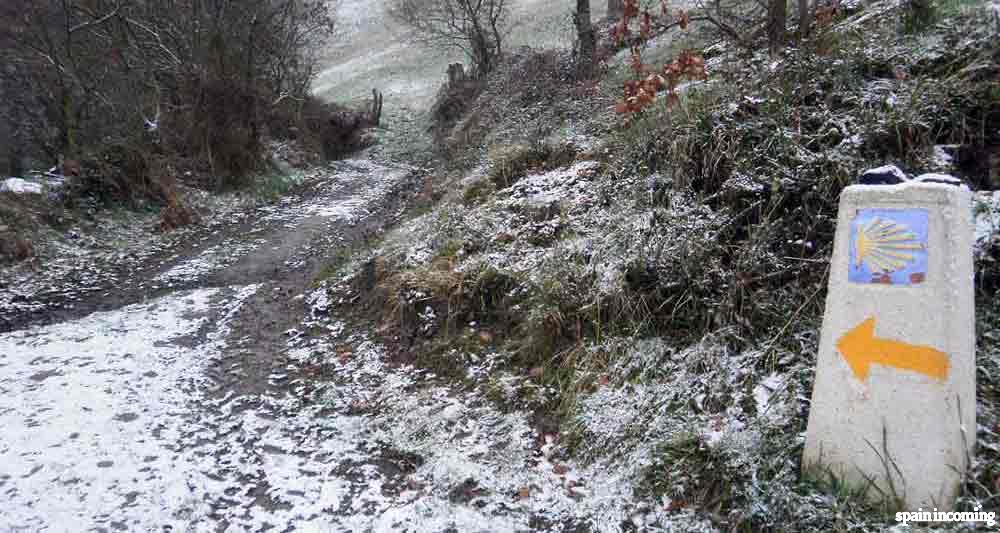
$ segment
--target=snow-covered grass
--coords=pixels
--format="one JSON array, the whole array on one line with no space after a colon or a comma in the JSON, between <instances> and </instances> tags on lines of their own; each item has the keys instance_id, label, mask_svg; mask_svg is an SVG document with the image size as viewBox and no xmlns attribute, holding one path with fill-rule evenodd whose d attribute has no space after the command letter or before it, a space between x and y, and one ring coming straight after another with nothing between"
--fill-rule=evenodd
<instances>
[{"instance_id":1,"label":"snow-covered grass","mask_svg":"<svg viewBox=\"0 0 1000 533\"><path fill-rule=\"evenodd\" d=\"M345 269L347 277L331 284L336 299L350 301L360 297L350 271L367 271L375 279L375 303L392 302L392 311L380 316L383 336L412 346L414 358L508 410L534 410L540 418L555 417L560 449L585 465L615 473L632 508L649 510L662 527L825 531L847 528L878 531L893 526L892 516L851 489L801 471L801 453L838 192L866 169L893 162L915 175L924 172L961 172L934 147L994 134L965 127L989 108L988 83L974 74L996 49L983 22L972 17L949 20L927 35L897 36L888 21L899 15L887 4L846 20L813 43L773 60L763 53L745 57L724 51L710 61L716 82L689 87L677 109L649 111L621 133L607 135L606 115L590 111L537 76L528 84L507 83L499 74L470 113L481 113L486 130L471 149L478 164L450 181L444 203L391 231L372 252ZM988 206L980 219L983 248L977 258L980 450L960 506L1000 506L997 413L997 246ZM534 160L524 172L504 173L512 140L531 146L555 140L573 148L574 160L552 169ZM519 58L511 63L512 72L531 61ZM631 521L646 526L645 510Z\"/></svg>"},{"instance_id":2,"label":"snow-covered grass","mask_svg":"<svg viewBox=\"0 0 1000 533\"><path fill-rule=\"evenodd\" d=\"M449 63L468 61L460 52L435 50L413 45L409 30L387 16L388 0L339 0L338 4L339 34L322 54L321 68L312 92L325 100L339 102L356 102L369 97L373 87L385 93L386 110L395 107L419 108L428 106L442 83L447 80L446 70ZM573 42L572 5L544 0L515 0L510 2L514 23L506 44L508 49L525 46L570 48ZM599 1L593 5L593 18L602 18L606 6Z\"/></svg>"}]
</instances>

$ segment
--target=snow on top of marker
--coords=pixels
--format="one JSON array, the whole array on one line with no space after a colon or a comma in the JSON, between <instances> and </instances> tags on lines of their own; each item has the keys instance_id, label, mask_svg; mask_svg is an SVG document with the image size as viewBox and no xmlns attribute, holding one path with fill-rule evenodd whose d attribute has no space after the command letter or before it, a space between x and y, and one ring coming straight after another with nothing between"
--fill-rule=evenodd
<instances>
[{"instance_id":1,"label":"snow on top of marker","mask_svg":"<svg viewBox=\"0 0 1000 533\"><path fill-rule=\"evenodd\" d=\"M26 181L24 179L12 177L0 182L0 192L10 192L16 194L42 194L43 188L41 184Z\"/></svg>"}]
</instances>

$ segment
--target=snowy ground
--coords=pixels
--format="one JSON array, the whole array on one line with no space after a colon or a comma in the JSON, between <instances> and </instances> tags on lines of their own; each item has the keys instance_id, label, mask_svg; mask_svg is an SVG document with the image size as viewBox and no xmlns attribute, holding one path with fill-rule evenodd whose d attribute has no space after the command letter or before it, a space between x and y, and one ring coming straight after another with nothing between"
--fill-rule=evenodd
<instances>
[{"instance_id":1,"label":"snowy ground","mask_svg":"<svg viewBox=\"0 0 1000 533\"><path fill-rule=\"evenodd\" d=\"M310 433L297 420L315 421L314 412L293 410L291 421L271 431L271 422L287 411L286 397L302 398L297 388L283 382L271 396L252 396L259 362L240 348L247 341L266 351L275 343L253 343L245 331L282 338L278 321L293 322L304 313L280 317L288 308L262 306L250 298L265 290L267 301L287 300L284 295L304 289L331 254L395 219L412 175L408 168L385 168L362 160L336 163L326 175L317 176L279 204L246 209L225 224L205 225L187 235L189 242L168 243L153 256L126 247L121 253L140 258L120 275L96 279L72 275L74 270L19 271L17 283L4 283L0 311L14 323L23 323L18 314L50 315L59 310L82 317L62 322L52 316L35 322L48 323L0 335L0 392L0 418L6 431L0 437L0 489L6 503L0 512L0 531L150 530L172 525L175 531L213 529L220 523L240 530L282 524L305 511L286 516L288 495L269 492L282 479L301 485L300 474L283 474L293 457L262 452L269 450L303 453L300 438ZM23 304L44 287L68 297ZM244 304L255 303L254 313L267 312L267 324L252 323ZM89 315L85 312L131 300L139 303ZM87 248L80 246L77 262L87 263ZM359 444L353 435L342 444L353 448ZM271 364L273 353L253 353ZM295 435L296 442L278 442L282 435ZM258 505L269 512L255 513Z\"/></svg>"},{"instance_id":2,"label":"snowy ground","mask_svg":"<svg viewBox=\"0 0 1000 533\"><path fill-rule=\"evenodd\" d=\"M396 220L414 184L411 169L360 159L335 164L326 174L309 177L296 193L273 205L232 207L220 218L169 239L128 239L123 243L81 242L46 257L45 271L0 272L0 331L0 369L0 531L526 531L715 530L714 525L681 501L653 500L636 494L637 482L655 461L656 444L673 439L704 442L719 476L794 479L799 465L761 444L780 437L788 450L801 444L791 427L806 389L776 373L752 371L761 353L730 353L722 340L675 352L663 339L610 338L593 348L625 355L602 376L606 384L582 400L573 421L587 438L578 456L597 459L590 465L565 458L564 435L538 433L528 412L509 406L503 412L479 390L463 390L425 371L399 364L353 317L340 315L330 301L354 296L331 284L315 285L319 271ZM435 255L434 242L485 240L478 253L463 254L457 269L506 268L535 281L575 268L572 258L588 256L602 293L621 287L621 265L647 245L634 236L651 235L656 216L640 209L611 213L598 208L602 194L594 163L585 161L564 169L527 176L483 205L441 208L401 226L382 246L417 266ZM375 85L387 93L387 129L434 93L450 57L433 56L439 64L407 63L421 51L402 48L380 18L384 2L343 1L351 38L331 49L330 62L316 90L329 99L364 98ZM715 222L705 208L676 195L664 225L678 234L707 235ZM533 1L517 4L535 15L519 36L562 18L570 7ZM490 355L459 353L456 358L472 378L516 378L493 370ZM810 362L780 350L769 356L794 377L811 371ZM760 486L742 483L795 509L803 502L787 487ZM981 197L980 234L998 222L996 195ZM658 192L655 176L620 179L617 190ZM662 479L680 485L691 472L662 463ZM696 414L680 416L676 405L697 404ZM713 403L727 408L714 414L702 407ZM672 239L658 247L670 257ZM483 181L482 168L466 178ZM785 468L784 478L764 470ZM93 261L96 248L109 260Z\"/></svg>"},{"instance_id":3,"label":"snowy ground","mask_svg":"<svg viewBox=\"0 0 1000 533\"><path fill-rule=\"evenodd\" d=\"M205 450L194 445L200 437L199 406L189 398L201 396L204 381L202 364L218 350L217 339L186 348L173 343L181 337L195 335L211 314L239 306L239 294L213 289L178 293L151 304L132 306L113 312L95 314L82 320L12 333L0 338L0 365L4 366L0 418L5 431L0 441L1 484L6 504L0 516L0 530L51 531L88 530L99 527L121 530L150 529L168 525L178 527L203 504L197 487L224 496L223 481L210 479ZM225 321L216 323L216 337L224 332Z\"/></svg>"},{"instance_id":4,"label":"snowy ground","mask_svg":"<svg viewBox=\"0 0 1000 533\"><path fill-rule=\"evenodd\" d=\"M139 299L135 303L0 334L0 422L0 531L478 531L573 530L582 523L598 530L618 530L623 521L654 520L659 510L631 508L631 471L582 466L558 457L558 436L537 434L525 412L501 412L477 393L459 391L427 372L389 362L388 352L364 331L347 325L352 317L331 316L328 290L312 288L316 273L342 248L361 241L395 219L409 186L410 169L383 167L366 159L343 162L278 204L251 208L227 224L191 234L192 245L152 259L121 287L103 287L97 299L119 291ZM30 276L21 288L30 292Z\"/></svg>"},{"instance_id":5,"label":"snowy ground","mask_svg":"<svg viewBox=\"0 0 1000 533\"><path fill-rule=\"evenodd\" d=\"M225 351L235 348L226 338L230 321L259 286L181 291L156 301L92 315L76 321L3 335L0 419L6 431L0 441L0 488L7 502L0 516L0 530L48 531L119 530L213 531L223 524L233 531L368 531L515 531L543 524L570 524L595 512L614 529L627 516L618 503L628 498L628 486L599 470L578 472L575 466L549 459L554 444L533 433L522 413L500 414L474 395L458 395L411 368L387 367L383 349L358 334L348 336L338 352L328 337L290 340L283 371L271 374L270 381L289 385L263 394L219 394L216 373L240 373L241 365L222 365ZM330 329L343 331L342 324L332 320Z\"/></svg>"}]
</instances>

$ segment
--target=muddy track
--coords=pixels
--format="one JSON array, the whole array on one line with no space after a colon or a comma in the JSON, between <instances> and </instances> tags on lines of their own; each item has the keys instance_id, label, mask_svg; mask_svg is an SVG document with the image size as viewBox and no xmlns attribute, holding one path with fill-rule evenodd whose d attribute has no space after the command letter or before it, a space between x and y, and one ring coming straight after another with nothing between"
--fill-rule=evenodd
<instances>
[{"instance_id":1,"label":"muddy track","mask_svg":"<svg viewBox=\"0 0 1000 533\"><path fill-rule=\"evenodd\" d=\"M283 370L287 362L281 355L288 349L289 334L302 326L308 311L300 296L309 292L321 271L335 260L338 252L363 246L388 226L396 222L417 182L413 175L400 180L383 204L365 206L372 213L357 223L346 223L320 216L312 216L302 220L292 229L279 225L262 238L267 242L229 266L205 278L203 287L217 287L259 285L258 289L239 310L231 324L231 339L237 339L244 348L235 353L226 354L219 364L232 368L235 363L240 369L239 376L230 376L220 381L219 396L232 392L239 395L260 394L286 387L269 383L268 376Z\"/></svg>"},{"instance_id":2,"label":"muddy track","mask_svg":"<svg viewBox=\"0 0 1000 533\"><path fill-rule=\"evenodd\" d=\"M157 298L182 290L252 284L264 281L279 283L287 290L303 289L340 249L357 246L397 219L401 209L416 188L419 178L413 169L395 169L400 174L387 190L382 190L375 204L359 206L365 214L351 221L317 214L289 222L288 218L273 215L304 209L315 209L351 200L371 184L362 179L338 180L337 170L352 169L352 162L335 162L330 172L298 185L278 204L249 209L236 220L221 227L199 229L187 239L146 259L141 265L128 271L117 270L112 278L125 281L103 281L96 287L89 288L83 296L66 297L67 291L55 290L33 295L32 302L37 308L30 311L20 311L0 308L0 333L74 320L99 311L106 311ZM193 276L163 276L172 270L213 249L228 255L227 248L243 249L244 254L226 268ZM44 267L38 275L45 275Z\"/></svg>"},{"instance_id":3,"label":"muddy track","mask_svg":"<svg viewBox=\"0 0 1000 533\"><path fill-rule=\"evenodd\" d=\"M182 347L216 354L182 388L188 389L187 413L175 418L177 435L170 439L159 424L150 435L177 453L213 458L208 476L236 484L230 490L208 492L204 503L210 507L208 519L216 531L239 526L233 521L246 516L248 502L265 512L278 513L288 508L287 502L270 494L270 482L260 466L282 455L315 465L330 464L350 483L365 486L363 471L379 472L385 480L404 478L420 459L362 439L354 443L360 459L342 460L329 454L318 462L297 446L278 446L261 441L260 429L245 428L245 420L278 420L305 409L318 408L316 397L323 387L323 376L312 376L307 390L285 378L296 364L289 356L289 330L301 329L310 316L303 297L312 291L318 274L346 250L356 249L400 219L421 178L414 169L382 166L366 161L347 161L336 164L331 173L301 185L278 204L253 209L230 225L198 233L182 245L159 254L126 276L130 283L105 287L106 293L79 300L49 300L41 312L7 317L6 327L13 330L14 365L25 344L17 339L30 339L50 325L86 323L93 312L114 310L146 301L151 310L174 298L210 290L208 301L216 310L190 316L201 327L153 345ZM73 359L50 358L52 370L32 370L25 391L30 395L45 380L75 372ZM158 370L132 379L135 387L157 386ZM0 390L11 392L18 386L15 378L0 380ZM129 422L141 415L120 411L114 419ZM302 425L323 441L323 430L309 422ZM18 407L34 425L35 410ZM116 357L110 352L101 365L113 365ZM0 438L0 457L11 448ZM0 467L0 494L7 478ZM17 487L6 491L8 497L17 499ZM121 332L136 326L111 325ZM40 462L30 473L48 469ZM0 355L0 368L11 363ZM93 438L108 438L106 430ZM176 518L185 512L173 509ZM156 358L147 351L142 358ZM0 406L0 414L12 412Z\"/></svg>"}]
</instances>

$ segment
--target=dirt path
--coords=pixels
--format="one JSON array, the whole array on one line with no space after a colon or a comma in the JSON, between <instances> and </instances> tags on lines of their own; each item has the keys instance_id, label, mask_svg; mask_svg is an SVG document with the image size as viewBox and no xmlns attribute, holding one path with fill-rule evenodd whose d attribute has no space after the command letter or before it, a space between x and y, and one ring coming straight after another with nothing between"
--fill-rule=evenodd
<instances>
[{"instance_id":1,"label":"dirt path","mask_svg":"<svg viewBox=\"0 0 1000 533\"><path fill-rule=\"evenodd\" d=\"M104 268L86 281L79 272L71 271L58 278L51 278L43 265L35 274L36 281L43 282L46 290L0 298L0 332L76 319L97 311L104 311L163 296L182 289L244 285L271 278L277 272L286 277L294 276L299 284L312 279L330 255L367 238L399 216L402 206L416 184L415 169L403 166L382 167L366 159L333 162L324 172L298 186L279 202L238 213L229 221L188 232L183 239L145 257L138 263L86 265L86 269ZM19 289L0 284L0 294ZM13 305L2 305L5 300L13 300Z\"/></svg>"},{"instance_id":2,"label":"dirt path","mask_svg":"<svg viewBox=\"0 0 1000 533\"><path fill-rule=\"evenodd\" d=\"M478 393L458 390L425 371L390 363L386 350L350 317L330 314L331 293L314 285L318 274L347 250L360 246L399 219L408 197L418 189L420 172L405 165L429 150L417 112L435 90L448 58L387 46L364 53L351 48L378 39L372 23L383 3L343 1L356 18L354 38L334 54L316 89L327 97L367 95L374 79L387 80L386 125L370 158L344 161L301 185L279 203L255 208L116 267L113 272L85 272L85 280L53 280L42 295L0 285L0 460L0 531L591 531L617 531L633 521L632 481L599 465L584 466L557 459L556 436L537 434L525 412L502 412ZM385 59L351 77L339 76L349 64L377 52ZM548 11L531 19L545 26L563 11L533 0L521 8ZM399 71L417 52L443 64L413 64ZM469 373L488 371L471 363Z\"/></svg>"},{"instance_id":3,"label":"dirt path","mask_svg":"<svg viewBox=\"0 0 1000 533\"><path fill-rule=\"evenodd\" d=\"M319 271L345 249L360 244L400 217L406 198L419 180L411 168L379 166L365 159L335 163L330 173L307 183L279 204L260 208L224 227L150 259L118 285L100 287L107 292L70 302L51 298L30 313L6 317L18 330L0 336L0 419L6 432L0 438L0 492L8 503L0 514L0 530L146 530L172 526L181 530L277 527L291 495L275 495L267 466L310 457L305 439L327 440L310 411L312 395L322 389L322 380L313 380L308 392L289 378L289 331L309 318L304 299ZM302 483L298 479L318 472L281 472L283 483ZM353 434L340 446L364 445ZM342 458L326 453L328 460L338 465ZM285 422L268 429L281 416Z\"/></svg>"},{"instance_id":4,"label":"dirt path","mask_svg":"<svg viewBox=\"0 0 1000 533\"><path fill-rule=\"evenodd\" d=\"M0 531L582 531L618 528L628 517L631 485L597 465L586 467L556 460L554 437L536 434L527 412L503 413L477 393L457 390L423 370L391 363L387 351L350 317L331 315L330 291L314 287L315 276L345 248L358 245L395 220L417 180L411 169L354 160L339 163L331 173L308 183L281 204L259 208L226 226L153 260L105 296L62 309L47 320L0 335L0 500Z\"/></svg>"}]
</instances>

